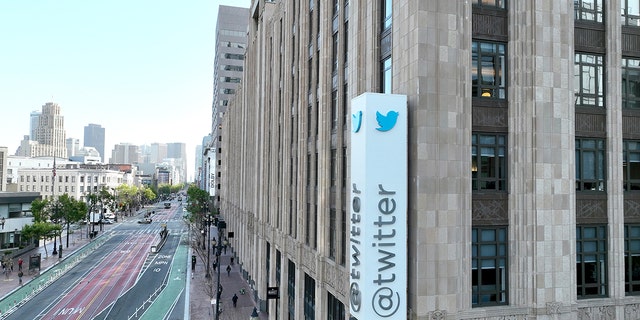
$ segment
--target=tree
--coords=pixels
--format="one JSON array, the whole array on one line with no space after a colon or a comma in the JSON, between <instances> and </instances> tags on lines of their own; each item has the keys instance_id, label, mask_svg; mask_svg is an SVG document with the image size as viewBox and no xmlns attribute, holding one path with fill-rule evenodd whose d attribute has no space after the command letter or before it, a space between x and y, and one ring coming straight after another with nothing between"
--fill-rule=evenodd
<instances>
[{"instance_id":1,"label":"tree","mask_svg":"<svg viewBox=\"0 0 640 320\"><path fill-rule=\"evenodd\" d=\"M87 206L85 203L72 198L66 193L58 198L59 205L57 218L64 222L66 225L67 236L66 239L66 247L69 247L69 242L70 224L77 222L83 219L87 210Z\"/></svg>"},{"instance_id":2,"label":"tree","mask_svg":"<svg viewBox=\"0 0 640 320\"><path fill-rule=\"evenodd\" d=\"M27 238L36 239L39 246L39 241L48 239L57 235L61 230L61 226L49 222L39 221L29 225L24 225L22 229L22 235ZM48 252L45 244L45 253L48 257Z\"/></svg>"},{"instance_id":3,"label":"tree","mask_svg":"<svg viewBox=\"0 0 640 320\"><path fill-rule=\"evenodd\" d=\"M49 200L45 199L43 200L37 199L31 202L31 211L33 215L34 219L34 222L44 222L48 220L48 214L47 209L49 206Z\"/></svg>"}]
</instances>

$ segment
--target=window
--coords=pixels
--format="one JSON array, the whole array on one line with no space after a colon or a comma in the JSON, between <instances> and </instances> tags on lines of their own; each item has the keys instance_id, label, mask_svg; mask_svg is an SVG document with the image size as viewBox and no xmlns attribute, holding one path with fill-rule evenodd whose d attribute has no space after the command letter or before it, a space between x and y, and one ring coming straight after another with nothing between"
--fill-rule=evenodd
<instances>
[{"instance_id":1,"label":"window","mask_svg":"<svg viewBox=\"0 0 640 320\"><path fill-rule=\"evenodd\" d=\"M228 71L237 71L242 72L243 70L243 66L229 65L223 65L222 67L221 65L221 69Z\"/></svg>"},{"instance_id":2,"label":"window","mask_svg":"<svg viewBox=\"0 0 640 320\"><path fill-rule=\"evenodd\" d=\"M345 318L345 306L340 301L340 300L333 296L331 293L327 292L327 305L328 303L327 312L327 320L341 320Z\"/></svg>"},{"instance_id":3,"label":"window","mask_svg":"<svg viewBox=\"0 0 640 320\"><path fill-rule=\"evenodd\" d=\"M625 235L625 292L628 294L636 295L640 294L640 225L625 225L624 233Z\"/></svg>"},{"instance_id":4,"label":"window","mask_svg":"<svg viewBox=\"0 0 640 320\"><path fill-rule=\"evenodd\" d=\"M508 0L473 0L472 2L474 6L483 7L494 8L498 8L505 9L506 7L506 1Z\"/></svg>"},{"instance_id":5,"label":"window","mask_svg":"<svg viewBox=\"0 0 640 320\"><path fill-rule=\"evenodd\" d=\"M235 89L225 88L224 90L223 88L223 93L226 94L235 94Z\"/></svg>"},{"instance_id":6,"label":"window","mask_svg":"<svg viewBox=\"0 0 640 320\"><path fill-rule=\"evenodd\" d=\"M640 60L635 59L623 58L622 61L622 108L631 109L640 109Z\"/></svg>"},{"instance_id":7,"label":"window","mask_svg":"<svg viewBox=\"0 0 640 320\"><path fill-rule=\"evenodd\" d=\"M507 227L480 227L472 229L472 307L498 305L503 305L508 303L507 266Z\"/></svg>"},{"instance_id":8,"label":"window","mask_svg":"<svg viewBox=\"0 0 640 320\"><path fill-rule=\"evenodd\" d=\"M315 280L311 277L305 273L304 282L304 319L312 320L315 319Z\"/></svg>"},{"instance_id":9,"label":"window","mask_svg":"<svg viewBox=\"0 0 640 320\"><path fill-rule=\"evenodd\" d=\"M603 79L604 77L603 72L604 68L603 61L603 56L599 55L575 53L574 85L575 89L575 106L587 106L604 107L604 88L605 84Z\"/></svg>"},{"instance_id":10,"label":"window","mask_svg":"<svg viewBox=\"0 0 640 320\"><path fill-rule=\"evenodd\" d=\"M633 190L636 191L640 190L640 141L624 140L623 143L623 172L624 190L627 191Z\"/></svg>"},{"instance_id":11,"label":"window","mask_svg":"<svg viewBox=\"0 0 640 320\"><path fill-rule=\"evenodd\" d=\"M381 81L381 87L382 93L392 93L392 64L391 57L386 57L381 63L382 68Z\"/></svg>"},{"instance_id":12,"label":"window","mask_svg":"<svg viewBox=\"0 0 640 320\"><path fill-rule=\"evenodd\" d=\"M498 190L503 191L507 190L507 172L506 149L506 135L500 134L472 134L472 190Z\"/></svg>"},{"instance_id":13,"label":"window","mask_svg":"<svg viewBox=\"0 0 640 320\"><path fill-rule=\"evenodd\" d=\"M577 292L577 298L589 298L607 296L606 271L607 246L606 239L606 226L588 226L576 226L576 260Z\"/></svg>"},{"instance_id":14,"label":"window","mask_svg":"<svg viewBox=\"0 0 640 320\"><path fill-rule=\"evenodd\" d=\"M640 26L640 0L621 0L621 14L622 18L621 19L622 25L633 26Z\"/></svg>"},{"instance_id":15,"label":"window","mask_svg":"<svg viewBox=\"0 0 640 320\"><path fill-rule=\"evenodd\" d=\"M305 217L305 244L310 245L311 233L311 204L307 202L306 206Z\"/></svg>"},{"instance_id":16,"label":"window","mask_svg":"<svg viewBox=\"0 0 640 320\"><path fill-rule=\"evenodd\" d=\"M335 132L338 126L338 120L339 122L338 115L338 94L337 90L333 90L332 92L331 99L331 132Z\"/></svg>"},{"instance_id":17,"label":"window","mask_svg":"<svg viewBox=\"0 0 640 320\"><path fill-rule=\"evenodd\" d=\"M295 275L296 272L295 267L295 263L288 259L287 276L287 288L288 286L287 295L288 293L287 299L288 319L295 319L295 291L296 287L295 280L296 276Z\"/></svg>"},{"instance_id":18,"label":"window","mask_svg":"<svg viewBox=\"0 0 640 320\"><path fill-rule=\"evenodd\" d=\"M605 143L603 139L576 139L576 191L605 191Z\"/></svg>"},{"instance_id":19,"label":"window","mask_svg":"<svg viewBox=\"0 0 640 320\"><path fill-rule=\"evenodd\" d=\"M225 53L225 56L223 56L227 59L242 60L244 60L244 54L239 54Z\"/></svg>"},{"instance_id":20,"label":"window","mask_svg":"<svg viewBox=\"0 0 640 320\"><path fill-rule=\"evenodd\" d=\"M337 238L337 233L336 226L337 228L336 213L336 209L332 208L330 208L329 219L329 253L328 257L332 260L336 260L337 241L336 236Z\"/></svg>"},{"instance_id":21,"label":"window","mask_svg":"<svg viewBox=\"0 0 640 320\"><path fill-rule=\"evenodd\" d=\"M472 44L472 93L473 97L491 98L498 99L506 99L506 73L505 44L499 43L478 42L474 41Z\"/></svg>"},{"instance_id":22,"label":"window","mask_svg":"<svg viewBox=\"0 0 640 320\"><path fill-rule=\"evenodd\" d=\"M603 9L602 0L574 0L574 20L589 21L593 22L602 23L603 21Z\"/></svg>"},{"instance_id":23,"label":"window","mask_svg":"<svg viewBox=\"0 0 640 320\"><path fill-rule=\"evenodd\" d=\"M392 24L392 9L393 1L391 0L382 0L382 12L383 30L385 30L391 28Z\"/></svg>"}]
</instances>

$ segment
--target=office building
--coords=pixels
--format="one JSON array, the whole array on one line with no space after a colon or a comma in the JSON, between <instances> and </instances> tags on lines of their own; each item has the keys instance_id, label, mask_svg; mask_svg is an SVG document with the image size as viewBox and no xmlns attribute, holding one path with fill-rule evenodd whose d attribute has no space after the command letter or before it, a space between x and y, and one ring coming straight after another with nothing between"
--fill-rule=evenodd
<instances>
[{"instance_id":1,"label":"office building","mask_svg":"<svg viewBox=\"0 0 640 320\"><path fill-rule=\"evenodd\" d=\"M75 138L67 138L66 141L67 154L67 158L70 158L75 156L79 154L78 153L80 148L80 143L79 139Z\"/></svg>"},{"instance_id":2,"label":"office building","mask_svg":"<svg viewBox=\"0 0 640 320\"><path fill-rule=\"evenodd\" d=\"M105 145L105 128L102 128L101 125L95 124L89 124L84 127L84 147L93 147L98 151L103 162L106 162Z\"/></svg>"},{"instance_id":3,"label":"office building","mask_svg":"<svg viewBox=\"0 0 640 320\"><path fill-rule=\"evenodd\" d=\"M109 162L111 164L136 164L140 162L141 154L140 156L139 146L126 143L115 144L112 151L112 155Z\"/></svg>"},{"instance_id":4,"label":"office building","mask_svg":"<svg viewBox=\"0 0 640 320\"><path fill-rule=\"evenodd\" d=\"M203 147L203 152L209 163L215 163L219 162L220 138L220 131L222 123L222 118L226 112L229 101L234 95L238 89L243 77L245 52L247 44L247 35L249 19L249 8L244 8L219 5L216 29L216 37L213 75L214 79L212 113L212 127L211 134L213 138L210 144ZM211 179L205 179L206 186L204 190L209 190L214 203L217 203L217 177L220 173L213 166L204 170L211 173Z\"/></svg>"},{"instance_id":5,"label":"office building","mask_svg":"<svg viewBox=\"0 0 640 320\"><path fill-rule=\"evenodd\" d=\"M35 110L30 113L30 117L29 136L31 140L36 140L36 130L38 126L39 120L39 116L41 115L41 111Z\"/></svg>"},{"instance_id":6,"label":"office building","mask_svg":"<svg viewBox=\"0 0 640 320\"><path fill-rule=\"evenodd\" d=\"M54 156L63 158L67 158L66 141L66 135L64 127L64 118L61 113L61 109L59 105L52 102L49 102L42 106L42 110L39 116L37 116L37 127L33 131L36 137L25 136L18 149L15 155L30 157ZM34 120L34 114L32 111L30 120L32 124Z\"/></svg>"},{"instance_id":7,"label":"office building","mask_svg":"<svg viewBox=\"0 0 640 320\"><path fill-rule=\"evenodd\" d=\"M245 72L242 88L231 101L223 121L220 208L243 268L270 318L324 318L345 319L369 312L394 312L385 319L639 319L640 301L640 115L640 22L637 2L596 0L562 1L549 0L495 1L403 0L361 1L252 1ZM359 300L369 293L358 290L355 271L362 263L380 273L396 262L389 256L361 256L352 240L357 234L357 191L351 183L351 147L351 100L368 91L406 96L408 112L406 221L407 231L406 288L385 301ZM280 299L267 300L268 287L278 287ZM398 301L407 306L395 311Z\"/></svg>"}]
</instances>

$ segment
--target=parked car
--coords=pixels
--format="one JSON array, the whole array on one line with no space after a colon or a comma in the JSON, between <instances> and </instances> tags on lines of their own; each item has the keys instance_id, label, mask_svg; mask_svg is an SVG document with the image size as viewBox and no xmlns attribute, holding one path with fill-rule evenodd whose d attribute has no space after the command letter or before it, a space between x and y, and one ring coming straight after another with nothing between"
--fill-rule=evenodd
<instances>
[{"instance_id":1,"label":"parked car","mask_svg":"<svg viewBox=\"0 0 640 320\"><path fill-rule=\"evenodd\" d=\"M142 219L138 220L138 223L141 224L148 224L152 223L152 219L148 218L144 218L146 219Z\"/></svg>"},{"instance_id":2,"label":"parked car","mask_svg":"<svg viewBox=\"0 0 640 320\"><path fill-rule=\"evenodd\" d=\"M113 220L109 219L102 219L99 221L103 224L112 224L113 222Z\"/></svg>"}]
</instances>

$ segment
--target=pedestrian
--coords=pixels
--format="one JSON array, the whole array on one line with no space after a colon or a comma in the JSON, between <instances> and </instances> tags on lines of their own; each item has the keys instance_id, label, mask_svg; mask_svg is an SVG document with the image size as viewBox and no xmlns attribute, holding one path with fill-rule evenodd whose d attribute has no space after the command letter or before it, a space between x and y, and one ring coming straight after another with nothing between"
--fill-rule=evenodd
<instances>
[{"instance_id":1,"label":"pedestrian","mask_svg":"<svg viewBox=\"0 0 640 320\"><path fill-rule=\"evenodd\" d=\"M229 277L230 275L231 267L229 264L226 269L226 270L228 274Z\"/></svg>"},{"instance_id":2,"label":"pedestrian","mask_svg":"<svg viewBox=\"0 0 640 320\"><path fill-rule=\"evenodd\" d=\"M10 271L13 272L13 260L9 260Z\"/></svg>"},{"instance_id":3,"label":"pedestrian","mask_svg":"<svg viewBox=\"0 0 640 320\"><path fill-rule=\"evenodd\" d=\"M18 260L18 270L21 271L22 269L23 259L20 257Z\"/></svg>"},{"instance_id":4,"label":"pedestrian","mask_svg":"<svg viewBox=\"0 0 640 320\"><path fill-rule=\"evenodd\" d=\"M22 285L22 281L23 273L22 271L19 271L18 275L19 279L19 284Z\"/></svg>"},{"instance_id":5,"label":"pedestrian","mask_svg":"<svg viewBox=\"0 0 640 320\"><path fill-rule=\"evenodd\" d=\"M235 308L237 304L238 297L234 292L234 296L233 294L232 300L234 308Z\"/></svg>"},{"instance_id":6,"label":"pedestrian","mask_svg":"<svg viewBox=\"0 0 640 320\"><path fill-rule=\"evenodd\" d=\"M215 273L217 266L217 261L214 261L213 264L213 269Z\"/></svg>"}]
</instances>

